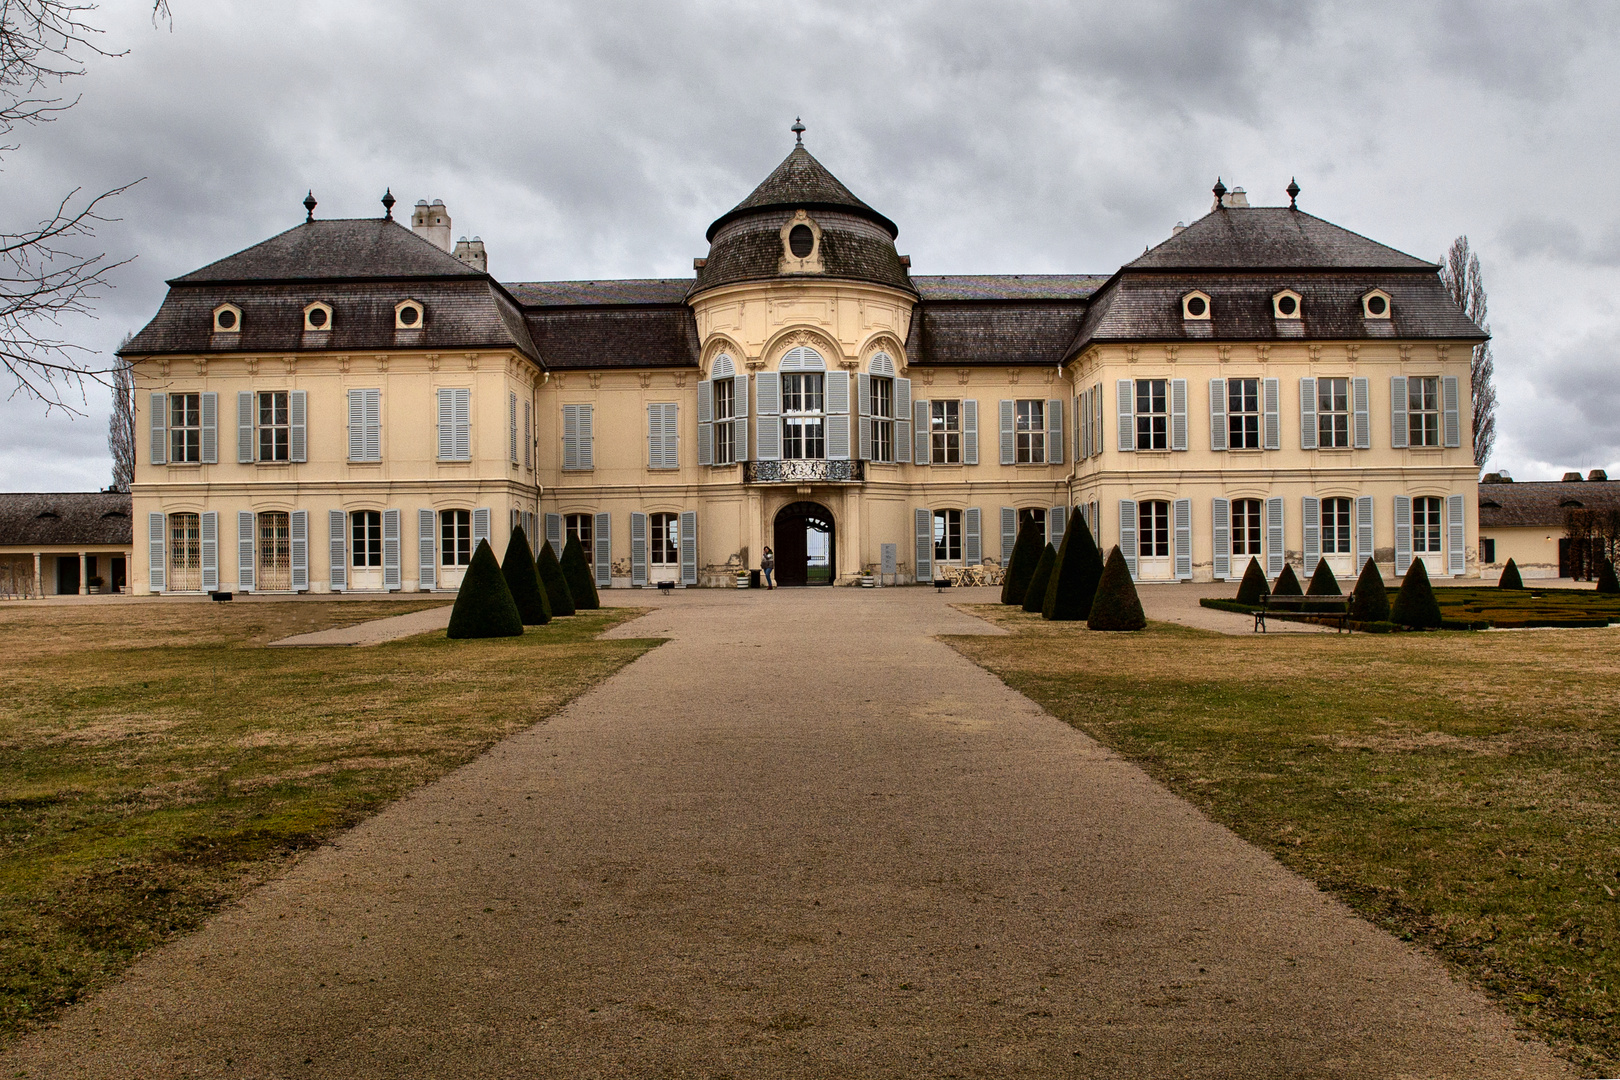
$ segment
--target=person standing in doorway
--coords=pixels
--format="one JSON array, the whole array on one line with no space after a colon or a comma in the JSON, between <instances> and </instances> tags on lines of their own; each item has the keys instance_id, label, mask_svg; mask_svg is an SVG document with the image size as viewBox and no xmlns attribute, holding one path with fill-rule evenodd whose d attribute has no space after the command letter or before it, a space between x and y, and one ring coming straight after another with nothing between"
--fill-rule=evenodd
<instances>
[{"instance_id":1,"label":"person standing in doorway","mask_svg":"<svg viewBox=\"0 0 1620 1080\"><path fill-rule=\"evenodd\" d=\"M763 551L761 565L762 575L768 589L774 589L773 575L774 567L774 554L770 547L766 546Z\"/></svg>"}]
</instances>

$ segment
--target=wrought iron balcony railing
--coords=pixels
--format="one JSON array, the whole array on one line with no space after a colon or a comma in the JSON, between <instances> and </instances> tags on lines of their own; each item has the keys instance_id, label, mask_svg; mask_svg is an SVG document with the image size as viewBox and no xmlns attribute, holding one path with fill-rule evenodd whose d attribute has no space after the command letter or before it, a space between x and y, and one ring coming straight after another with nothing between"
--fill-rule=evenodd
<instances>
[{"instance_id":1,"label":"wrought iron balcony railing","mask_svg":"<svg viewBox=\"0 0 1620 1080\"><path fill-rule=\"evenodd\" d=\"M748 461L744 463L744 482L753 484L824 483L859 483L864 481L864 462L857 460L787 459L781 460Z\"/></svg>"}]
</instances>

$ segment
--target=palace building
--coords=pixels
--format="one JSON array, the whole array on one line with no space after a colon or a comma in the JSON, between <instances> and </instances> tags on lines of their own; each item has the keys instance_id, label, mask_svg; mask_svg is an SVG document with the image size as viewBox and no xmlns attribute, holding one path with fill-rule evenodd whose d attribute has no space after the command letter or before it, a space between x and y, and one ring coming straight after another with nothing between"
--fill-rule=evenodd
<instances>
[{"instance_id":1,"label":"palace building","mask_svg":"<svg viewBox=\"0 0 1620 1080\"><path fill-rule=\"evenodd\" d=\"M1306 574L1324 557L1343 580L1372 558L1394 577L1420 558L1434 577L1478 575L1477 475L1470 444L1469 357L1484 335L1451 301L1433 265L1298 210L1295 184L1287 206L1257 207L1217 182L1210 212L1110 275L916 276L891 220L853 195L799 143L753 193L713 221L691 278L503 283L490 276L481 240L453 242L445 206L418 202L408 226L391 218L352 220L308 220L259 244L175 279L154 319L121 350L135 366L142 447L133 488L131 584L154 593L453 590L480 539L501 553L515 524L559 548L569 534L583 541L601 587L732 584L771 545L783 583L930 580L942 565L1006 560L1021 520L1035 520L1055 543L1076 514L1146 582L1238 578L1253 556L1274 576L1289 562Z\"/></svg>"}]
</instances>

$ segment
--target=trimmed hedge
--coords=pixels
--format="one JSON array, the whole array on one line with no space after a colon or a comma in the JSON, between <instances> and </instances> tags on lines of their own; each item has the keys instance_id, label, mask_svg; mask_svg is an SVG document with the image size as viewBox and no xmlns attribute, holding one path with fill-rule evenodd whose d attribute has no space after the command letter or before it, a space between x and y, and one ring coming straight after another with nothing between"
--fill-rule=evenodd
<instances>
[{"instance_id":1,"label":"trimmed hedge","mask_svg":"<svg viewBox=\"0 0 1620 1080\"><path fill-rule=\"evenodd\" d=\"M1041 553L1040 558L1029 581L1022 607L1025 612L1041 613L1051 576L1057 560L1057 550L1051 543L1047 543Z\"/></svg>"},{"instance_id":2,"label":"trimmed hedge","mask_svg":"<svg viewBox=\"0 0 1620 1080\"><path fill-rule=\"evenodd\" d=\"M524 530L520 524L513 529L501 569L524 625L546 625L553 618L545 590L541 585L536 563Z\"/></svg>"},{"instance_id":3,"label":"trimmed hedge","mask_svg":"<svg viewBox=\"0 0 1620 1080\"><path fill-rule=\"evenodd\" d=\"M1612 561L1602 560L1596 591L1601 594L1620 594L1620 578L1618 578Z\"/></svg>"},{"instance_id":4,"label":"trimmed hedge","mask_svg":"<svg viewBox=\"0 0 1620 1080\"><path fill-rule=\"evenodd\" d=\"M1368 558L1351 595L1348 616L1352 621L1370 623L1390 621L1390 610L1387 589L1375 561Z\"/></svg>"},{"instance_id":5,"label":"trimmed hedge","mask_svg":"<svg viewBox=\"0 0 1620 1080\"><path fill-rule=\"evenodd\" d=\"M1303 595L1303 591L1291 564L1286 563L1271 591L1272 595L1283 596L1298 596Z\"/></svg>"},{"instance_id":6,"label":"trimmed hedge","mask_svg":"<svg viewBox=\"0 0 1620 1080\"><path fill-rule=\"evenodd\" d=\"M520 636L524 633L522 619L507 583L487 541L481 539L462 579L448 627L447 638L463 639Z\"/></svg>"},{"instance_id":7,"label":"trimmed hedge","mask_svg":"<svg viewBox=\"0 0 1620 1080\"><path fill-rule=\"evenodd\" d=\"M1442 615L1429 578L1424 561L1415 557L1403 581L1389 615L1389 621L1415 629L1438 628L1442 625Z\"/></svg>"},{"instance_id":8,"label":"trimmed hedge","mask_svg":"<svg viewBox=\"0 0 1620 1080\"><path fill-rule=\"evenodd\" d=\"M600 607L600 601L594 582L594 574L577 536L569 536L560 561L561 570L570 590L576 610L594 610Z\"/></svg>"},{"instance_id":9,"label":"trimmed hedge","mask_svg":"<svg viewBox=\"0 0 1620 1080\"><path fill-rule=\"evenodd\" d=\"M1519 570L1514 559L1510 557L1502 572L1497 587L1504 589L1523 590L1525 587Z\"/></svg>"},{"instance_id":10,"label":"trimmed hedge","mask_svg":"<svg viewBox=\"0 0 1620 1080\"><path fill-rule=\"evenodd\" d=\"M1043 618L1055 621L1076 621L1088 619L1104 568L1102 558L1084 518L1077 516L1071 518L1048 583L1041 607Z\"/></svg>"},{"instance_id":11,"label":"trimmed hedge","mask_svg":"<svg viewBox=\"0 0 1620 1080\"><path fill-rule=\"evenodd\" d=\"M1324 559L1320 559L1306 590L1306 595L1315 596L1337 596L1342 595L1342 590L1338 583L1334 574Z\"/></svg>"},{"instance_id":12,"label":"trimmed hedge","mask_svg":"<svg viewBox=\"0 0 1620 1080\"><path fill-rule=\"evenodd\" d=\"M1088 620L1088 629L1102 631L1135 631L1145 628L1146 620L1138 595L1121 551L1117 545L1112 548L1099 583Z\"/></svg>"},{"instance_id":13,"label":"trimmed hedge","mask_svg":"<svg viewBox=\"0 0 1620 1080\"><path fill-rule=\"evenodd\" d=\"M1257 558L1252 557L1244 573L1236 598L1237 603L1258 604L1260 595L1269 592L1269 584Z\"/></svg>"},{"instance_id":14,"label":"trimmed hedge","mask_svg":"<svg viewBox=\"0 0 1620 1080\"><path fill-rule=\"evenodd\" d=\"M1000 602L1007 605L1021 605L1025 602L1029 586L1041 557L1043 529L1032 521L1026 521L1019 530L1004 579Z\"/></svg>"},{"instance_id":15,"label":"trimmed hedge","mask_svg":"<svg viewBox=\"0 0 1620 1080\"><path fill-rule=\"evenodd\" d=\"M576 607L572 593L551 544L548 539L543 545L537 561L537 569L542 585L546 590L552 615L556 617L576 615Z\"/></svg>"}]
</instances>

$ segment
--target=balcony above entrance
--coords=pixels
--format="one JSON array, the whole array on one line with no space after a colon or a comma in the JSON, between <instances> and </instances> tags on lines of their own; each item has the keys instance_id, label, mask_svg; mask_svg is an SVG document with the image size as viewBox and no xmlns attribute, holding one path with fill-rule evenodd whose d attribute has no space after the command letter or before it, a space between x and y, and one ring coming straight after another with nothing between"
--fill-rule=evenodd
<instances>
[{"instance_id":1,"label":"balcony above entrance","mask_svg":"<svg viewBox=\"0 0 1620 1080\"><path fill-rule=\"evenodd\" d=\"M864 460L796 459L749 461L744 463L744 483L754 484L858 483L864 482Z\"/></svg>"}]
</instances>

